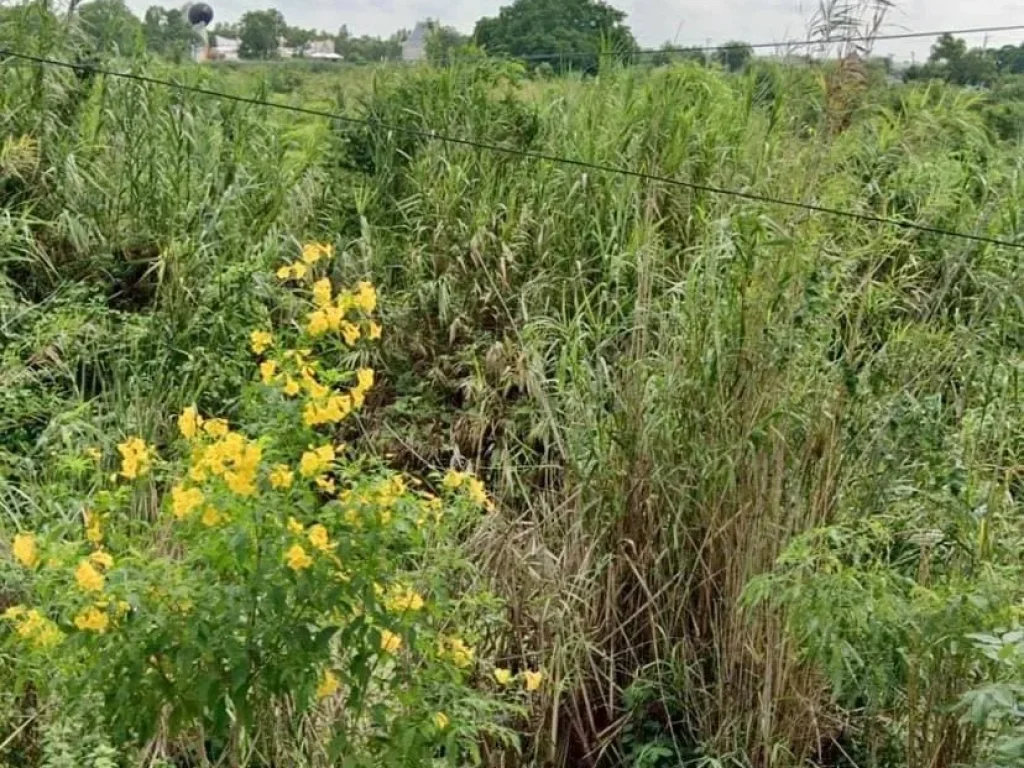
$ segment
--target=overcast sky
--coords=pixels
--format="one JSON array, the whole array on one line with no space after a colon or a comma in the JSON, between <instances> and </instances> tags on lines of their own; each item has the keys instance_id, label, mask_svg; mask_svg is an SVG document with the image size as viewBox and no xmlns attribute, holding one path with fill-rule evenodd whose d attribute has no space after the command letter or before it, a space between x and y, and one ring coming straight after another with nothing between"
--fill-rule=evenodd
<instances>
[{"instance_id":1,"label":"overcast sky","mask_svg":"<svg viewBox=\"0 0 1024 768\"><path fill-rule=\"evenodd\" d=\"M807 38L807 21L818 4L817 0L611 0L612 4L628 12L628 22L643 47L655 47L669 39L680 45L718 43L736 39L752 42L772 42ZM318 0L208 0L214 8L218 21L235 21L247 10L276 7L282 11L290 24L336 31L344 23L354 35L388 36L399 28L412 28L418 20L430 17L469 33L480 16L495 15L500 6L509 4L511 0ZM1024 24L1024 0L896 0L896 8L890 15L886 30L891 33L944 29ZM880 42L875 52L909 60L911 52L927 57L932 40ZM989 36L988 45L1024 42L1024 33L1004 33ZM129 5L141 15L148 5L160 4L160 0L129 0ZM970 46L981 46L985 41L984 34L968 36Z\"/></svg>"}]
</instances>

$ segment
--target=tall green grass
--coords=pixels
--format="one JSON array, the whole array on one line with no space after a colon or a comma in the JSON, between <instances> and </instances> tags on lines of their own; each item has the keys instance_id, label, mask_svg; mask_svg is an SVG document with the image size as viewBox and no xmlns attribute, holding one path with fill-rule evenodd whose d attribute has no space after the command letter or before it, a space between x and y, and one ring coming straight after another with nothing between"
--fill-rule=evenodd
<instances>
[{"instance_id":1,"label":"tall green grass","mask_svg":"<svg viewBox=\"0 0 1024 768\"><path fill-rule=\"evenodd\" d=\"M942 765L986 759L998 724L958 722L960 696L1009 675L979 661L969 636L1001 630L1020 594L1021 399L1024 279L1019 251L424 140L391 126L435 131L713 185L981 234L1012 236L1024 197L1018 148L995 141L981 120L976 96L937 84L861 93L844 132L830 131L826 79L814 71L760 66L738 77L696 67L603 71L596 77L530 82L515 70L486 64L454 69L380 72L359 100L338 105L368 119L366 127L283 123L265 111L111 79L11 66L0 68L0 197L0 336L3 340L0 530L51 516L73 516L80 481L74 458L97 440L111 444L124 433L167 434L166 415L193 401L230 413L247 370L244 333L272 307L263 276L293 239L334 237L343 251L336 277L379 284L386 321L382 391L351 438L411 471L465 463L487 476L501 503L472 544L507 602L508 622L493 638L512 667L544 665L554 691L523 729L531 737L524 761L539 765ZM993 572L1001 574L991 605L970 613L950 608L977 599ZM912 612L919 590L932 590L946 611ZM139 515L153 514L152 494L138 500ZM850 586L875 583L874 603Z\"/></svg>"}]
</instances>

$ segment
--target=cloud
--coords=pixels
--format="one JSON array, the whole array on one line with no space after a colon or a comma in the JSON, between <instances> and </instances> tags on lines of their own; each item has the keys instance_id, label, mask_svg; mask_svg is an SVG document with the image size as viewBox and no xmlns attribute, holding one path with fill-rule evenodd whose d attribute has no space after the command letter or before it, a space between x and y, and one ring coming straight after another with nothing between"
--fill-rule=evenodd
<instances>
[{"instance_id":1,"label":"cloud","mask_svg":"<svg viewBox=\"0 0 1024 768\"><path fill-rule=\"evenodd\" d=\"M628 12L628 21L642 45L653 48L668 40L680 46L714 44L739 39L754 43L806 39L809 20L817 6L817 0L612 0L612 4ZM275 4L292 24L335 31L344 23L354 35L387 36L399 29L411 29L417 21L431 17L469 33L481 16L496 14L501 6L512 0L463 0L457 3L443 0L281 0ZM886 31L891 33L1002 25L1012 18L1018 7L1014 0L903 0L889 16ZM235 21L246 11L272 6L273 0L212 0L218 21ZM919 58L927 55L933 39L879 42L876 52L908 59L913 51ZM989 36L988 45L1020 43L1024 35L1005 33ZM129 4L140 16L151 3L146 0L129 0ZM986 41L982 34L968 37L969 46L980 46Z\"/></svg>"}]
</instances>

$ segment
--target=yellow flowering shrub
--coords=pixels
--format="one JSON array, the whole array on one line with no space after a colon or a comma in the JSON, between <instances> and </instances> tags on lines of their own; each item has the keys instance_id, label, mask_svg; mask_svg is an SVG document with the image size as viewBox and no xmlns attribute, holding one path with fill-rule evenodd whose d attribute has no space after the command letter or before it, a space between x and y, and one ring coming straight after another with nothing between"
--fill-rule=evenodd
<instances>
[{"instance_id":1,"label":"yellow flowering shrub","mask_svg":"<svg viewBox=\"0 0 1024 768\"><path fill-rule=\"evenodd\" d=\"M176 442L159 453L140 437L128 437L119 448L121 466L110 487L82 502L85 511L70 530L18 534L0 568L20 601L0 618L0 645L11 644L26 667L24 678L43 692L64 685L99 693L99 715L115 737L141 745L161 728L172 734L195 729L230 744L257 718L278 712L285 697L299 714L318 709L329 751L352 765L422 764L443 744L448 755L473 756L481 739L512 744L509 716L519 710L522 696L541 687L540 672L524 671L521 686L510 685L517 676L486 661L474 640L499 609L491 597L462 589L472 568L458 556L457 535L492 504L480 481L465 472L435 479L440 497L341 444L338 430L363 410L377 380L370 367L347 373L332 364L352 346L379 337L376 290L366 282L347 292L321 276L303 298L313 313L330 311L324 329L319 322L252 332L253 378L237 423L190 406L175 416ZM145 526L129 525L125 517L133 481L150 473L163 492L162 516ZM281 268L288 279L306 279L334 254L328 246L306 246L299 261Z\"/></svg>"}]
</instances>

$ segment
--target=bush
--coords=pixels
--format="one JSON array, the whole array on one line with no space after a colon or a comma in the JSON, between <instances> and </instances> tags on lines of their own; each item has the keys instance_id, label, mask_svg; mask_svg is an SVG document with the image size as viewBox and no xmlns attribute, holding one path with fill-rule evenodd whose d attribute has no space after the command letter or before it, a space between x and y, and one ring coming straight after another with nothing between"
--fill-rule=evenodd
<instances>
[{"instance_id":1,"label":"bush","mask_svg":"<svg viewBox=\"0 0 1024 768\"><path fill-rule=\"evenodd\" d=\"M303 329L255 330L249 341L260 358L260 381L244 393L244 423L237 427L188 407L177 419L180 439L161 453L138 436L120 442L118 468L82 506L82 521L15 536L3 576L19 603L6 608L0 642L12 653L20 686L61 707L81 705L74 715L111 734L116 743L141 747L156 734L183 737L200 732L213 750L241 750L261 723L287 703L297 715L314 714L332 755L344 755L348 765L417 765L440 753L478 763L481 741L515 746L508 719L518 711L517 696L540 685L540 673L496 670L478 657L474 646L498 607L488 595L472 587L472 571L453 545L490 501L480 481L464 472L431 478L442 497L335 442L333 428L361 409L375 381L374 370L343 371L335 362L365 340L379 339L381 330L372 317L378 299L370 283L335 295L329 277L314 281ZM306 286L333 252L328 246L309 245L300 260L279 270L281 279ZM132 521L125 510L149 480L162 497L161 516L155 521ZM90 456L100 477L104 457L97 451Z\"/></svg>"}]
</instances>

